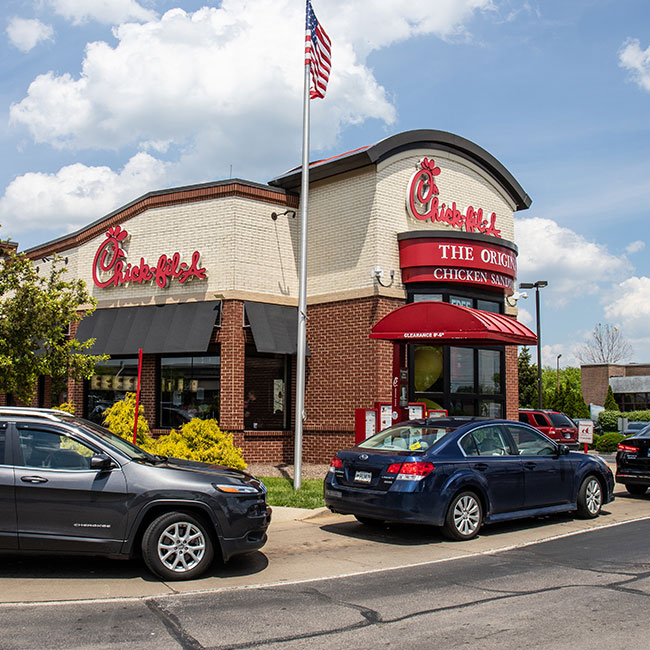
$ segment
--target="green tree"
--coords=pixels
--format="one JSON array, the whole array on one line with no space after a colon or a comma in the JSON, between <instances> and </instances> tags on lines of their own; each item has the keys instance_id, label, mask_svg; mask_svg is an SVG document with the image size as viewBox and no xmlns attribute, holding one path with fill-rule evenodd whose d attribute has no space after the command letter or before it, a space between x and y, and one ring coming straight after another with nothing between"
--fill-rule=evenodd
<instances>
[{"instance_id":1,"label":"green tree","mask_svg":"<svg viewBox=\"0 0 650 650\"><path fill-rule=\"evenodd\" d=\"M605 410L619 411L619 407L615 400L611 386L608 386L608 390L604 406Z\"/></svg>"},{"instance_id":2,"label":"green tree","mask_svg":"<svg viewBox=\"0 0 650 650\"><path fill-rule=\"evenodd\" d=\"M67 336L70 324L80 319L79 312L82 308L86 314L92 313L96 304L82 280L65 280L66 269L58 255L52 260L49 272L41 275L27 256L8 250L0 260L0 391L10 393L29 404L35 393L39 376L51 376L54 382L60 382L69 376L78 380L90 377L97 362L109 357L92 355L86 352L95 340L82 342Z\"/></svg>"},{"instance_id":3,"label":"green tree","mask_svg":"<svg viewBox=\"0 0 650 650\"><path fill-rule=\"evenodd\" d=\"M519 406L522 408L529 408L537 405L537 366L531 363L530 349L524 345L519 352L518 361L519 383Z\"/></svg>"}]
</instances>

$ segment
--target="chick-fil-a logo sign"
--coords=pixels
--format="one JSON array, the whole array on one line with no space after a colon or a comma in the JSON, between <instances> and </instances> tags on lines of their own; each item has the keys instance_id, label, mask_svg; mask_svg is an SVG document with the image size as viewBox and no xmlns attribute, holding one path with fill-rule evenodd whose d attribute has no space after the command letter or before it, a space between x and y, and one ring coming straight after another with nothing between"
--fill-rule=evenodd
<instances>
[{"instance_id":1,"label":"chick-fil-a logo sign","mask_svg":"<svg viewBox=\"0 0 650 650\"><path fill-rule=\"evenodd\" d=\"M103 288L131 283L143 284L152 280L161 288L166 288L171 280L175 279L182 284L194 278L206 279L206 269L200 266L200 254L197 250L192 253L191 262L183 262L180 253L176 252L169 256L161 254L156 265L149 265L142 256L138 264L127 263L126 253L122 247L124 240L129 236L127 230L118 225L110 228L106 234L106 239L99 247L94 258L92 271L94 284L98 287Z\"/></svg>"},{"instance_id":2,"label":"chick-fil-a logo sign","mask_svg":"<svg viewBox=\"0 0 650 650\"><path fill-rule=\"evenodd\" d=\"M434 179L442 172L433 159L423 158L417 165L418 169L411 177L408 184L406 201L408 214L416 220L446 223L453 227L463 229L469 232L477 231L484 234L501 238L500 230L496 229L496 213L492 213L487 221L484 217L482 208L476 209L472 206L467 207L464 213L458 209L454 201L451 205L439 202L439 191Z\"/></svg>"}]
</instances>

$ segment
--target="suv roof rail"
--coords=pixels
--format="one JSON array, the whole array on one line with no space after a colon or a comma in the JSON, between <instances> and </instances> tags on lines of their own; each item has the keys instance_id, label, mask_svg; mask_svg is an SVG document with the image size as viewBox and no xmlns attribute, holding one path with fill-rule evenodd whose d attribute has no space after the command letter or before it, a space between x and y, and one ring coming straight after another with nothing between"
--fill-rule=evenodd
<instances>
[{"instance_id":1,"label":"suv roof rail","mask_svg":"<svg viewBox=\"0 0 650 650\"><path fill-rule=\"evenodd\" d=\"M31 407L0 407L0 415L17 415L41 418L56 421L60 421L59 414L62 414L66 412L55 409L50 409Z\"/></svg>"}]
</instances>

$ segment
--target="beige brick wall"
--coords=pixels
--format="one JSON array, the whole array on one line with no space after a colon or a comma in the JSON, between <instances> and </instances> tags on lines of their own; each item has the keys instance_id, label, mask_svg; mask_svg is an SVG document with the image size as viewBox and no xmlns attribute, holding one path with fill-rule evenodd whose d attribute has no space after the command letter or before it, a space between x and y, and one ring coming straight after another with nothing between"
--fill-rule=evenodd
<instances>
[{"instance_id":1,"label":"beige brick wall","mask_svg":"<svg viewBox=\"0 0 650 650\"><path fill-rule=\"evenodd\" d=\"M449 204L454 202L463 213L467 207L482 208L487 219L494 211L502 239L514 240L514 203L490 177L473 163L451 153L423 149L395 155L377 165L312 184L309 199L308 293L313 298L336 291L372 290L374 283L369 272L377 265L383 268L387 284L391 269L396 271L394 289L403 290L399 270L398 233L419 230L441 231L449 234L459 230L445 224L417 221L409 216L406 209L406 193L409 180L422 156L434 159L442 172L437 178L440 201Z\"/></svg>"},{"instance_id":2,"label":"beige brick wall","mask_svg":"<svg viewBox=\"0 0 650 650\"><path fill-rule=\"evenodd\" d=\"M76 276L84 280L101 307L185 299L213 299L215 294L234 291L254 294L260 299L275 302L278 296L282 302L296 304L298 291L297 256L298 219L284 215L273 221L270 213L282 211L278 206L240 197L230 197L150 209L125 222L123 226L131 235L124 245L129 263L138 264L142 256L149 265L155 265L160 255L181 252L184 261L189 261L195 249L201 253L201 264L207 271L207 280L193 279L183 285L172 279L166 288L160 288L153 282L103 288L95 287L92 278L92 266L95 253L105 238L104 233L77 248L64 253L69 259L68 269Z\"/></svg>"}]
</instances>

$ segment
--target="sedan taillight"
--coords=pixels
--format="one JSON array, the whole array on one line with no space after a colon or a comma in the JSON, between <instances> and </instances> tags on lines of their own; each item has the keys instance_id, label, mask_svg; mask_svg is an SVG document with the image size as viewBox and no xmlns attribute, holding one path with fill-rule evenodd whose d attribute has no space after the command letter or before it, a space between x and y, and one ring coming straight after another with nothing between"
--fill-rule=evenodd
<instances>
[{"instance_id":1,"label":"sedan taillight","mask_svg":"<svg viewBox=\"0 0 650 650\"><path fill-rule=\"evenodd\" d=\"M397 474L396 480L413 480L418 481L422 479L434 470L434 465L429 462L409 462L401 464L399 463L392 464L387 468L387 473L392 474Z\"/></svg>"},{"instance_id":2,"label":"sedan taillight","mask_svg":"<svg viewBox=\"0 0 650 650\"><path fill-rule=\"evenodd\" d=\"M635 453L636 453L640 450L639 449L635 447L621 443L620 443L617 448L619 452L620 451Z\"/></svg>"},{"instance_id":3,"label":"sedan taillight","mask_svg":"<svg viewBox=\"0 0 650 650\"><path fill-rule=\"evenodd\" d=\"M343 467L343 463L341 459L337 457L334 457L331 461L330 466L328 471L331 472L335 472L336 469L340 469Z\"/></svg>"}]
</instances>

